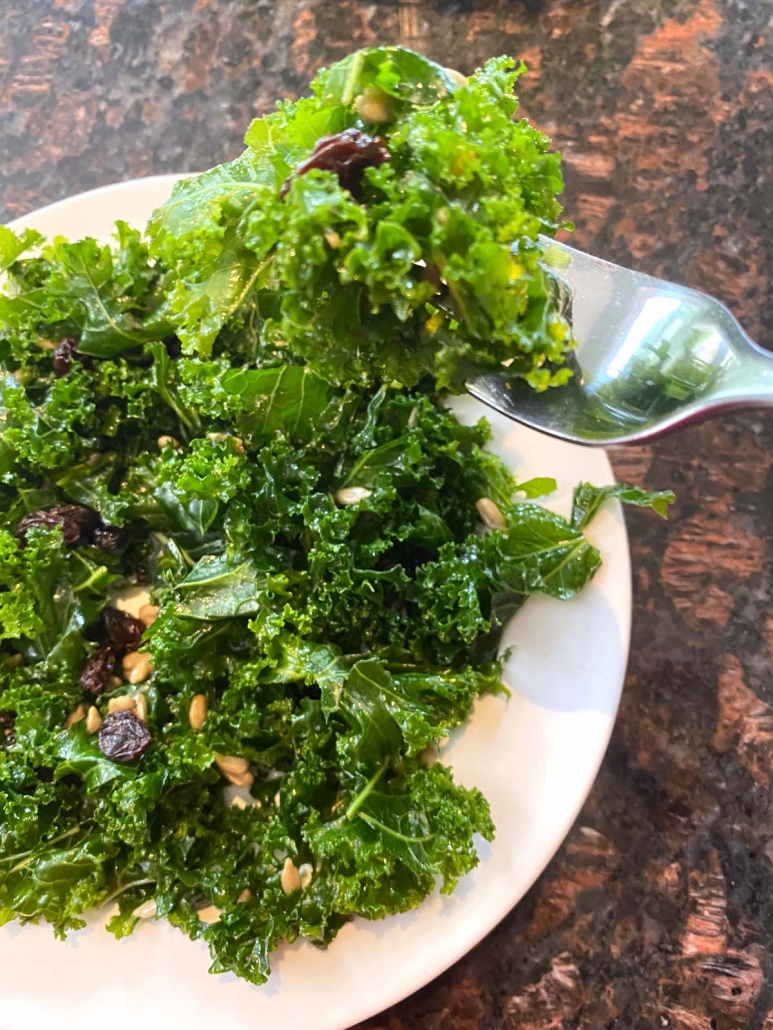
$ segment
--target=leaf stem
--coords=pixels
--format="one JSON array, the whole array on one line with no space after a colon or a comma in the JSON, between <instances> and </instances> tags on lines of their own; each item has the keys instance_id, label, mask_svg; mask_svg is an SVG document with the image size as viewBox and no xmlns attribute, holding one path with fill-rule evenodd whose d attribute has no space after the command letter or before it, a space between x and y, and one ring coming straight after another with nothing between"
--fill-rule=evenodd
<instances>
[{"instance_id":1,"label":"leaf stem","mask_svg":"<svg viewBox=\"0 0 773 1030\"><path fill-rule=\"evenodd\" d=\"M22 854L26 855L23 861L19 862L10 869L7 874L9 876L23 868L44 852L49 846L74 835L83 827L80 823L56 837L50 840L45 842L43 848L37 851L32 851L12 856L2 861L7 861L18 857Z\"/></svg>"},{"instance_id":2,"label":"leaf stem","mask_svg":"<svg viewBox=\"0 0 773 1030\"><path fill-rule=\"evenodd\" d=\"M368 814L364 813L360 817L368 824L397 839L410 844L426 843L433 839L435 835L434 833L426 835L413 837L401 833L386 825Z\"/></svg>"},{"instance_id":3,"label":"leaf stem","mask_svg":"<svg viewBox=\"0 0 773 1030\"><path fill-rule=\"evenodd\" d=\"M344 85L341 100L342 105L346 107L351 103L354 97L354 93L363 63L364 56L362 51L355 53L350 70Z\"/></svg>"},{"instance_id":4,"label":"leaf stem","mask_svg":"<svg viewBox=\"0 0 773 1030\"><path fill-rule=\"evenodd\" d=\"M4 863L7 862L12 862L18 859L24 858L32 854L33 854L34 849L32 849L22 852L0 858L0 862Z\"/></svg>"},{"instance_id":5,"label":"leaf stem","mask_svg":"<svg viewBox=\"0 0 773 1030\"><path fill-rule=\"evenodd\" d=\"M379 781L386 768L387 763L386 760L365 786L355 797L350 804L346 811L345 816L346 820L351 820L357 813Z\"/></svg>"},{"instance_id":6,"label":"leaf stem","mask_svg":"<svg viewBox=\"0 0 773 1030\"><path fill-rule=\"evenodd\" d=\"M107 567L103 565L96 568L87 579L73 588L74 592L77 593L90 588L95 583L108 571Z\"/></svg>"},{"instance_id":7,"label":"leaf stem","mask_svg":"<svg viewBox=\"0 0 773 1030\"><path fill-rule=\"evenodd\" d=\"M100 904L103 907L112 902L118 896L126 891L136 887L158 882L151 878L145 878L130 882L118 887L104 898Z\"/></svg>"}]
</instances>

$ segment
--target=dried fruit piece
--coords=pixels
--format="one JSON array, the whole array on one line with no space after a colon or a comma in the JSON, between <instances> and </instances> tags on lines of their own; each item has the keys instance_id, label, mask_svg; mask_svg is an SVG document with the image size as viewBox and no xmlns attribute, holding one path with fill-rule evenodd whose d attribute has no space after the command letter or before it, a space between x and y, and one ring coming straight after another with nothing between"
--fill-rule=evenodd
<instances>
[{"instance_id":1,"label":"dried fruit piece","mask_svg":"<svg viewBox=\"0 0 773 1030\"><path fill-rule=\"evenodd\" d=\"M105 526L97 512L86 506L74 504L67 504L46 509L40 509L24 516L16 530L16 536L24 543L27 529L34 527L53 528L57 526L61 527L67 546L72 547L81 543L92 544L109 553L113 553L124 547L126 542L126 532L116 527Z\"/></svg>"},{"instance_id":2,"label":"dried fruit piece","mask_svg":"<svg viewBox=\"0 0 773 1030\"><path fill-rule=\"evenodd\" d=\"M350 128L335 135L321 138L316 145L310 157L296 166L295 170L284 182L280 195L284 197L289 190L293 179L315 169L331 172L337 176L340 186L354 195L358 196L364 171L368 167L377 167L389 160L391 156L383 139L379 137L372 137L358 129Z\"/></svg>"},{"instance_id":3,"label":"dried fruit piece","mask_svg":"<svg viewBox=\"0 0 773 1030\"><path fill-rule=\"evenodd\" d=\"M100 749L107 758L117 763L129 763L144 754L152 743L152 735L145 725L132 711L124 710L107 715L98 731L98 742Z\"/></svg>"},{"instance_id":4,"label":"dried fruit piece","mask_svg":"<svg viewBox=\"0 0 773 1030\"><path fill-rule=\"evenodd\" d=\"M108 684L115 668L116 662L116 656L110 647L101 647L96 650L87 661L80 676L79 682L84 691L93 696L97 696L103 692Z\"/></svg>"},{"instance_id":5,"label":"dried fruit piece","mask_svg":"<svg viewBox=\"0 0 773 1030\"><path fill-rule=\"evenodd\" d=\"M93 531L91 535L91 541L95 546L108 553L115 553L123 548L126 543L126 535L125 531L117 527L98 525Z\"/></svg>"},{"instance_id":6,"label":"dried fruit piece","mask_svg":"<svg viewBox=\"0 0 773 1030\"><path fill-rule=\"evenodd\" d=\"M0 750L4 750L15 742L15 732L14 728L16 716L14 712L8 711L0 711Z\"/></svg>"},{"instance_id":7,"label":"dried fruit piece","mask_svg":"<svg viewBox=\"0 0 773 1030\"><path fill-rule=\"evenodd\" d=\"M51 529L59 526L62 530L65 542L70 547L89 537L100 522L99 514L92 509L79 504L68 504L34 511L23 517L14 534L21 540L25 540L27 530L38 527Z\"/></svg>"},{"instance_id":8,"label":"dried fruit piece","mask_svg":"<svg viewBox=\"0 0 773 1030\"><path fill-rule=\"evenodd\" d=\"M54 372L57 377L62 377L68 374L71 369L74 354L77 348L77 341L73 338L67 337L60 341L55 350L53 356L53 366Z\"/></svg>"},{"instance_id":9,"label":"dried fruit piece","mask_svg":"<svg viewBox=\"0 0 773 1030\"><path fill-rule=\"evenodd\" d=\"M103 609L100 616L100 629L103 642L118 656L137 650L145 629L144 623L129 614L114 607L107 606Z\"/></svg>"}]
</instances>

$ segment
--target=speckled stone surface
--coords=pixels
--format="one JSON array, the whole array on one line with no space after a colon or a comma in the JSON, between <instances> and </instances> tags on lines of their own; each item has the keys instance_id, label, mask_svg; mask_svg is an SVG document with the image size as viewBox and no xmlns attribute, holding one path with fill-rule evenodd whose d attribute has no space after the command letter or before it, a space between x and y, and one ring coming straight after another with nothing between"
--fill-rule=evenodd
<instances>
[{"instance_id":1,"label":"speckled stone surface","mask_svg":"<svg viewBox=\"0 0 773 1030\"><path fill-rule=\"evenodd\" d=\"M773 12L770 0L267 0L4 0L0 6L0 216L8 218L96 185L157 172L199 169L237 154L248 121L280 95L297 94L315 69L364 43L400 41L467 72L488 56L505 52L524 58L532 71L519 87L524 111L554 138L566 157L567 212L577 223L576 241L601 256L710 291L726 301L760 342L773 348ZM565 845L525 900L483 943L432 985L367 1024L368 1030L557 1030L603 1028L626 1030L773 1030L773 523L773 415L750 415L698 427L660 445L617 453L617 474L634 482L678 491L679 502L669 524L635 510L628 516L636 580L633 646L621 714L597 784Z\"/></svg>"}]
</instances>

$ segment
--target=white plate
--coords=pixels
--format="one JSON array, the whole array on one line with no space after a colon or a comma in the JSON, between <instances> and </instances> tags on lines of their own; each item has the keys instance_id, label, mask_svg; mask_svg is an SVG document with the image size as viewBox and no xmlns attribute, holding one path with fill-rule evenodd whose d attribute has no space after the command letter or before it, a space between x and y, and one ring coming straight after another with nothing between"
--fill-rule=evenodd
<instances>
[{"instance_id":1,"label":"white plate","mask_svg":"<svg viewBox=\"0 0 773 1030\"><path fill-rule=\"evenodd\" d=\"M70 936L66 943L55 941L49 926L8 926L0 930L0 1029L5 1030L154 1030L185 1026L187 1030L245 1030L270 1026L296 1030L342 1030L400 1000L442 972L478 942L517 903L561 844L591 787L607 745L621 693L628 650L631 609L630 565L626 531L619 506L613 505L595 520L588 535L601 549L605 563L594 581L571 603L532 598L509 626L504 640L515 649L505 672L512 699L487 698L479 703L471 721L443 752L460 782L480 787L490 803L498 834L492 846L481 843L479 866L450 898L433 897L414 912L375 923L358 920L346 926L326 952L300 941L274 955L271 982L259 989L230 976L209 976L207 948L163 924L143 924L131 938L118 942L97 924ZM495 416L469 397L453 403L460 417L471 422L485 415L493 422L494 448L522 478L552 474L560 490L548 500L551 507L568 515L572 487L581 479L603 485L614 480L605 454L556 442ZM127 182L70 198L18 221L14 227L33 226L48 235L107 237L116 217L140 226L170 191L174 177L165 176Z\"/></svg>"}]
</instances>

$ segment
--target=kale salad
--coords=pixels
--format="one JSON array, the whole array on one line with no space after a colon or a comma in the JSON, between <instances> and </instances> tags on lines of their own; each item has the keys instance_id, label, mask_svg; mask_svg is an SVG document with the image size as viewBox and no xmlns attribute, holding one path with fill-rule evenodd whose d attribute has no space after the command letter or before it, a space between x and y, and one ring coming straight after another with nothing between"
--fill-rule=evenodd
<instances>
[{"instance_id":1,"label":"kale salad","mask_svg":"<svg viewBox=\"0 0 773 1030\"><path fill-rule=\"evenodd\" d=\"M516 115L514 62L497 58L467 79L404 49L386 47L361 50L318 75L307 98L285 102L249 127L242 157L179 183L142 232L118 221L112 245L0 230L0 366L0 922L46 920L63 936L95 909L112 912L107 928L120 938L144 919L163 918L210 946L213 973L230 970L256 984L266 981L272 949L302 936L322 947L354 916L376 919L415 907L437 887L448 893L476 863L475 836L494 837L487 801L434 759L438 743L467 719L479 694L502 691L500 640L505 621L535 592L569 600L594 574L601 559L583 531L607 496L665 511L672 495L580 485L569 521L534 503L555 486L548 478L519 483L486 447L487 425L463 426L444 402L474 374L507 366L540 391L565 383L572 328L555 309L537 238L560 228L561 163L544 136Z\"/></svg>"}]
</instances>

